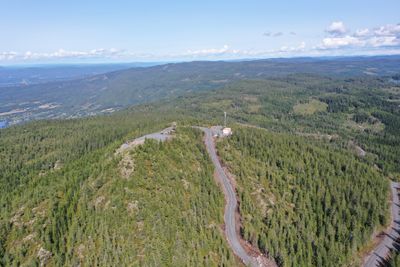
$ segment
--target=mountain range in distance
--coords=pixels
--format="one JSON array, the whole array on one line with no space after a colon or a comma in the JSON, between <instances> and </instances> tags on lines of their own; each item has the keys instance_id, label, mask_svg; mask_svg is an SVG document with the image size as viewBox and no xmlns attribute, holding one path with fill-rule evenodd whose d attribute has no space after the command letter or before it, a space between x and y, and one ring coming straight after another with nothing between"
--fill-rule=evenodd
<instances>
[{"instance_id":1,"label":"mountain range in distance","mask_svg":"<svg viewBox=\"0 0 400 267\"><path fill-rule=\"evenodd\" d=\"M136 67L147 67L165 63L159 62L133 62L131 63L87 64L49 64L27 65L22 65L0 66L0 87L19 86L24 86L42 83L78 79L86 77L119 70Z\"/></svg>"},{"instance_id":2,"label":"mountain range in distance","mask_svg":"<svg viewBox=\"0 0 400 267\"><path fill-rule=\"evenodd\" d=\"M396 224L398 199L394 198L400 175L399 157L400 110L399 61L396 57L374 58L310 58L225 62L190 62L124 69L71 80L1 88L2 114L0 136L0 207L0 266L21 265L68 266L82 265L119 266L241 266L257 258L277 266L360 266L365 262L378 262L385 257L396 263L400 258L394 241L400 229L390 227ZM227 138L212 138L213 131L224 123L224 112L228 114L226 124L234 133ZM224 203L236 203L240 218L240 229L235 236L236 223L226 219L236 212ZM226 240L245 241L252 250L242 252ZM228 186L230 177L234 177L235 190ZM392 215L388 203L391 190L392 194ZM234 197L223 197L231 189ZM382 233L388 229L387 236L381 239ZM225 188L218 187L217 178Z\"/></svg>"},{"instance_id":3,"label":"mountain range in distance","mask_svg":"<svg viewBox=\"0 0 400 267\"><path fill-rule=\"evenodd\" d=\"M37 119L69 118L113 112L129 106L157 101L193 92L198 92L223 87L235 81L261 79L283 76L296 73L310 73L317 75L336 77L377 76L397 76L400 65L400 56L386 56L364 57L354 57L289 58L236 61L201 61L174 63L135 63L117 64L34 66L24 67L0 67L0 120L10 125Z\"/></svg>"}]
</instances>

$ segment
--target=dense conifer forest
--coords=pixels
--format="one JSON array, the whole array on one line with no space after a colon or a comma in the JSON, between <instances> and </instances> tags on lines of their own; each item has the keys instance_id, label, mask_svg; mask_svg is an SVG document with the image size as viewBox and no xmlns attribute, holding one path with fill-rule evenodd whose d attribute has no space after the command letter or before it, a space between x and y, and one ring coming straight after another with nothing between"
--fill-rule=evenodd
<instances>
[{"instance_id":1,"label":"dense conifer forest","mask_svg":"<svg viewBox=\"0 0 400 267\"><path fill-rule=\"evenodd\" d=\"M228 126L233 126L234 134L231 138L218 142L218 152L236 179L242 217L241 233L246 240L275 258L280 266L321 266L358 265L360 251L370 243L374 231L380 231L388 222L388 179L400 180L400 86L389 82L389 77L334 78L314 75L301 74L260 80L241 80L201 93L192 93L171 99L134 107L113 114L79 119L37 121L0 130L0 266L34 266L44 262L50 266L92 265L177 266L234 266L240 264L229 248L223 234L224 197L213 177L213 166L205 151L200 132L189 128L193 125L211 126L222 123L223 111L228 111ZM164 143L149 141L123 155L115 154L116 149L127 140L165 128L175 120L179 126L173 139Z\"/></svg>"},{"instance_id":2,"label":"dense conifer forest","mask_svg":"<svg viewBox=\"0 0 400 267\"><path fill-rule=\"evenodd\" d=\"M69 136L62 132L50 132L53 122L40 123L33 125L52 135L41 139L50 142L62 137L59 144L54 144L47 149L58 156L55 164L52 157L37 158L42 149L36 147L25 147L22 154L26 156L33 152L38 161L31 165L21 166L10 165L3 179L2 189L1 248L2 265L36 265L40 262L57 266L78 264L108 266L112 265L193 266L204 266L235 265L235 259L228 248L221 229L223 204L222 194L213 180L213 170L204 151L200 134L189 129L179 130L173 140L164 144L149 140L142 146L125 155L133 160L133 171L129 176L120 172L121 155L114 155L116 144L112 141L125 134L123 128L117 128L123 123L130 124L130 136L140 135L145 131L165 127L165 121L153 118L151 125L123 117L123 122L114 123L108 118L101 118L102 122L108 121L115 129L97 136L95 131L98 119L54 123L59 127L74 129L75 134L71 138L82 138L78 144L84 147L83 151L75 151L76 143L69 145ZM27 126L31 131L30 135L17 138L13 135L4 134L13 142L21 138L32 138L43 133ZM21 177L21 171L26 172L26 178L10 183L12 176ZM70 153L61 160L59 152ZM87 138L98 140L90 143ZM90 123L90 132L85 130Z\"/></svg>"},{"instance_id":3,"label":"dense conifer forest","mask_svg":"<svg viewBox=\"0 0 400 267\"><path fill-rule=\"evenodd\" d=\"M263 130L247 128L235 128L235 135L219 143L219 151L224 161L236 179L241 203L240 210L243 220L242 235L248 240L263 251L271 254L281 266L340 266L353 260L359 249L368 242L373 232L388 223L388 180L375 169L361 162L353 155L342 150L331 149L325 144L315 144L302 138L296 138L286 135L279 135Z\"/></svg>"}]
</instances>

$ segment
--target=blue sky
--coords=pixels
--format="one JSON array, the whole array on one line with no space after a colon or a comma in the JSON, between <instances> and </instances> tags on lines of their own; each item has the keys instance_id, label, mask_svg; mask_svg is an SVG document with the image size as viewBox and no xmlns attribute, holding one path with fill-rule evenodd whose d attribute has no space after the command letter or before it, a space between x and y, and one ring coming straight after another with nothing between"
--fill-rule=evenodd
<instances>
[{"instance_id":1,"label":"blue sky","mask_svg":"<svg viewBox=\"0 0 400 267\"><path fill-rule=\"evenodd\" d=\"M395 54L400 54L400 0L363 1L356 0L314 1L250 1L217 0L211 1L158 1L154 0L140 1L88 1L3 0L1 4L0 15L0 64L28 63L99 62L154 61L179 60L258 58L275 57Z\"/></svg>"}]
</instances>

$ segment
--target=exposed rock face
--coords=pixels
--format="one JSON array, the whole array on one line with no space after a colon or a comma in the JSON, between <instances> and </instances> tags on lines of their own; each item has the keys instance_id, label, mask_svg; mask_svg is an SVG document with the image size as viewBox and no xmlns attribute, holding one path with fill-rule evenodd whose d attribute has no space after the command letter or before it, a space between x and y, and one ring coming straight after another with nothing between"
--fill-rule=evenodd
<instances>
[{"instance_id":1,"label":"exposed rock face","mask_svg":"<svg viewBox=\"0 0 400 267\"><path fill-rule=\"evenodd\" d=\"M119 164L120 173L123 178L128 179L129 179L134 170L134 161L131 155L127 152L125 152L122 159Z\"/></svg>"},{"instance_id":2,"label":"exposed rock face","mask_svg":"<svg viewBox=\"0 0 400 267\"><path fill-rule=\"evenodd\" d=\"M62 164L61 160L57 160L54 165L54 170L60 170L63 166L63 162Z\"/></svg>"},{"instance_id":3,"label":"exposed rock face","mask_svg":"<svg viewBox=\"0 0 400 267\"><path fill-rule=\"evenodd\" d=\"M47 250L42 247L41 247L38 252L37 257L38 257L40 262L40 266L45 266L50 259L51 259L52 255L52 253L51 252Z\"/></svg>"},{"instance_id":4,"label":"exposed rock face","mask_svg":"<svg viewBox=\"0 0 400 267\"><path fill-rule=\"evenodd\" d=\"M15 214L10 220L10 222L12 225L17 227L20 228L23 226L22 218L20 218L24 215L24 211L25 207L23 205Z\"/></svg>"},{"instance_id":5,"label":"exposed rock face","mask_svg":"<svg viewBox=\"0 0 400 267\"><path fill-rule=\"evenodd\" d=\"M81 244L77 247L76 252L76 253L79 259L82 260L84 259L84 255L85 249L86 249L84 244Z\"/></svg>"},{"instance_id":6,"label":"exposed rock face","mask_svg":"<svg viewBox=\"0 0 400 267\"><path fill-rule=\"evenodd\" d=\"M32 241L36 236L36 233L32 233L30 234L25 237L24 237L22 241L25 243Z\"/></svg>"},{"instance_id":7,"label":"exposed rock face","mask_svg":"<svg viewBox=\"0 0 400 267\"><path fill-rule=\"evenodd\" d=\"M105 200L106 198L103 196L98 196L94 201L94 203L93 203L96 209L99 209L102 204Z\"/></svg>"},{"instance_id":8,"label":"exposed rock face","mask_svg":"<svg viewBox=\"0 0 400 267\"><path fill-rule=\"evenodd\" d=\"M357 156L361 157L365 157L366 155L366 151L364 151L361 147L354 143L355 142L351 140L348 142L348 146Z\"/></svg>"},{"instance_id":9,"label":"exposed rock face","mask_svg":"<svg viewBox=\"0 0 400 267\"><path fill-rule=\"evenodd\" d=\"M189 188L190 183L186 180L184 179L182 179L183 186L185 190L188 190Z\"/></svg>"},{"instance_id":10,"label":"exposed rock face","mask_svg":"<svg viewBox=\"0 0 400 267\"><path fill-rule=\"evenodd\" d=\"M138 211L138 201L132 201L134 202L129 202L127 205L127 210L129 213L133 213L137 211Z\"/></svg>"}]
</instances>

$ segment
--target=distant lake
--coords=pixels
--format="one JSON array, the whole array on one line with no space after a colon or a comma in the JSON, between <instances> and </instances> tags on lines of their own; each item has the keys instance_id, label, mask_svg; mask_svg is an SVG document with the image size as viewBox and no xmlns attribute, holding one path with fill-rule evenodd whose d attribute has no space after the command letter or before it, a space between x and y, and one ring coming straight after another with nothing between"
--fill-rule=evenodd
<instances>
[{"instance_id":1,"label":"distant lake","mask_svg":"<svg viewBox=\"0 0 400 267\"><path fill-rule=\"evenodd\" d=\"M0 121L0 129L5 128L8 126L8 121Z\"/></svg>"}]
</instances>

